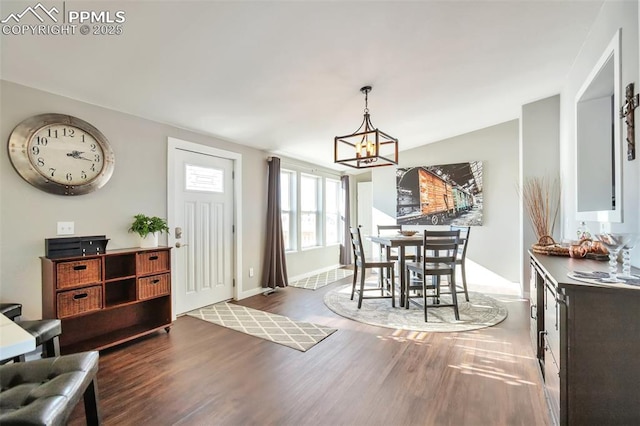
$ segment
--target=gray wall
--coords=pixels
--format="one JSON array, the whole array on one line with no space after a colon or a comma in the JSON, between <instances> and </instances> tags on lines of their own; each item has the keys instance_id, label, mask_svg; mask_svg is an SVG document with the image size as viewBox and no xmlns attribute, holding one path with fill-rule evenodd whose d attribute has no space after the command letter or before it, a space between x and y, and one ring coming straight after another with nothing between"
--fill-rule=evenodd
<instances>
[{"instance_id":1,"label":"gray wall","mask_svg":"<svg viewBox=\"0 0 640 426\"><path fill-rule=\"evenodd\" d=\"M552 180L560 177L559 166L559 142L560 96L554 96L522 106L520 125L520 162L521 166L520 193L522 193L522 185L526 178L540 177ZM529 258L528 251L532 244L537 242L528 214L523 209L522 213L522 279L521 279L523 294L529 294ZM561 211L556 220L553 236L555 240L560 241ZM524 208L522 201L520 205Z\"/></svg>"},{"instance_id":2,"label":"gray wall","mask_svg":"<svg viewBox=\"0 0 640 426\"><path fill-rule=\"evenodd\" d=\"M517 119L508 122L409 150L401 152L399 167L446 164L475 161L483 161L483 197L484 201L483 226L473 227L467 253L467 258L509 281L515 283L520 282L519 205L517 186L519 175L519 127ZM395 167L372 169L374 221L378 217L396 218L396 204Z\"/></svg>"},{"instance_id":3,"label":"gray wall","mask_svg":"<svg viewBox=\"0 0 640 426\"><path fill-rule=\"evenodd\" d=\"M266 153L244 146L162 124L7 82L1 81L1 97L0 140L7 141L11 131L19 122L33 115L50 112L73 115L92 123L107 136L115 153L116 161L114 174L105 187L86 195L71 197L52 195L37 189L26 182L15 172L9 160L6 147L0 150L0 289L2 301L22 302L25 318L41 318L41 275L39 256L44 256L44 238L56 237L56 221L75 221L75 235L106 234L110 239L109 248L137 247L137 238L127 232L134 214L142 212L167 218L167 137L172 137L243 154L242 194L244 209L242 216L242 276L236 277L240 290L239 299L259 292L263 258L267 176ZM254 267L256 273L251 279L248 275L248 267ZM162 235L161 243L166 243L166 236Z\"/></svg>"},{"instance_id":4,"label":"gray wall","mask_svg":"<svg viewBox=\"0 0 640 426\"><path fill-rule=\"evenodd\" d=\"M624 100L624 88L628 83L635 82L635 92L637 93L640 79L639 70L638 1L609 1L604 3L602 9L573 65L561 92L560 118L560 164L563 187L563 237L570 239L574 236L579 223L575 218L575 99L578 91L610 41L617 29L621 27L621 72L622 96ZM623 223L611 225L614 232L640 232L639 214L640 208L640 160L626 161L626 144L623 139L626 134L626 126L622 124L622 140L624 157L622 161L623 197ZM632 263L636 266L640 266L640 250L635 248ZM587 224L593 232L598 231L599 223L591 222ZM638 127L636 123L636 139L638 139ZM640 151L635 155L640 157Z\"/></svg>"}]
</instances>

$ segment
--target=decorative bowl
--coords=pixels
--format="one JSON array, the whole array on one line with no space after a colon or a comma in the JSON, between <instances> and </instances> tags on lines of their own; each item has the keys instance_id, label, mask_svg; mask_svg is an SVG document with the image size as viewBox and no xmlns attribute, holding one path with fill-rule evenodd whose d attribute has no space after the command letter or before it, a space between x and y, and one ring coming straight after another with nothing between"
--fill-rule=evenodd
<instances>
[{"instance_id":1,"label":"decorative bowl","mask_svg":"<svg viewBox=\"0 0 640 426\"><path fill-rule=\"evenodd\" d=\"M404 236L411 236L415 235L418 231L412 230L403 230L398 232Z\"/></svg>"}]
</instances>

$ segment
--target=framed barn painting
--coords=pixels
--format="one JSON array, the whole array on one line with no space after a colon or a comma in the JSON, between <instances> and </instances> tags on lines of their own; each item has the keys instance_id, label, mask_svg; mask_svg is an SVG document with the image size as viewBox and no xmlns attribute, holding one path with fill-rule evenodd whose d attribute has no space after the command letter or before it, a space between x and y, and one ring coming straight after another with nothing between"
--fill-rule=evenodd
<instances>
[{"instance_id":1,"label":"framed barn painting","mask_svg":"<svg viewBox=\"0 0 640 426\"><path fill-rule=\"evenodd\" d=\"M405 168L396 168L397 206L397 224L406 225L442 225L481 226L483 217L482 176L483 170L481 161L474 162Z\"/></svg>"}]
</instances>

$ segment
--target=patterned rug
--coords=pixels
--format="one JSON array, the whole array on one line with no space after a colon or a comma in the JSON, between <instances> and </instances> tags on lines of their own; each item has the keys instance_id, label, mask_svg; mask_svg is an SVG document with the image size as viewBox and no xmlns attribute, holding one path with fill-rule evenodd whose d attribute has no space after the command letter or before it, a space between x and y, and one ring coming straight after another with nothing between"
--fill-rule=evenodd
<instances>
[{"instance_id":1,"label":"patterned rug","mask_svg":"<svg viewBox=\"0 0 640 426\"><path fill-rule=\"evenodd\" d=\"M290 283L289 286L313 290L323 287L333 282L352 275L354 270L339 268L315 275Z\"/></svg>"},{"instance_id":2,"label":"patterned rug","mask_svg":"<svg viewBox=\"0 0 640 426\"><path fill-rule=\"evenodd\" d=\"M195 310L187 313L187 315L273 342L305 352L337 330L320 326L310 323L294 321L286 317L238 305L227 303L219 303Z\"/></svg>"},{"instance_id":3,"label":"patterned rug","mask_svg":"<svg viewBox=\"0 0 640 426\"><path fill-rule=\"evenodd\" d=\"M357 293L351 301L351 284L331 289L324 297L324 302L327 307L339 315L360 322L389 328L416 331L437 332L450 332L467 331L492 326L501 322L507 317L507 310L505 306L493 298L477 293L469 292L470 301L466 302L463 295L458 295L458 303L460 320L455 320L453 308L442 307L428 310L428 322L424 322L424 312L423 308L412 303L409 309L397 307L392 309L390 299L364 299L361 310L357 308ZM444 295L440 297L443 304L450 303L450 295ZM421 305L423 300L418 298L413 300L418 300Z\"/></svg>"}]
</instances>

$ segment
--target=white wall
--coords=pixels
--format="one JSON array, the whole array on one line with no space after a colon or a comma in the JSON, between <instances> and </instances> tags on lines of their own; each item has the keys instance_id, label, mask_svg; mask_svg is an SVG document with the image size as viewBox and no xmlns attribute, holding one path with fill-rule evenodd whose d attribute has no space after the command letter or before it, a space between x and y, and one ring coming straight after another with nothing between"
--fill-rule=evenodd
<instances>
[{"instance_id":1,"label":"white wall","mask_svg":"<svg viewBox=\"0 0 640 426\"><path fill-rule=\"evenodd\" d=\"M576 208L575 203L575 99L578 91L617 30L621 27L621 65L622 101L624 97L624 87L634 81L636 94L640 85L639 64L638 5L637 1L609 1L605 2L569 74L561 92L560 119L560 164L563 187L563 238L573 238L579 223L575 217ZM622 174L622 184L623 224L612 224L611 229L615 232L640 232L640 161L638 152L634 161L626 161L626 143L624 139L627 127L623 124L621 141L623 145ZM633 251L633 266L640 266L640 248ZM597 222L586 223L594 233L600 228ZM638 127L636 123L636 141L638 138ZM616 114L620 106L616 105Z\"/></svg>"},{"instance_id":2,"label":"white wall","mask_svg":"<svg viewBox=\"0 0 640 426\"><path fill-rule=\"evenodd\" d=\"M375 232L372 226L372 185L370 181L368 182L358 182L357 187L357 207L358 215L356 223L360 229L361 235L373 235ZM366 237L362 240L364 251L365 259L374 258L379 258L379 251L372 252L372 243Z\"/></svg>"},{"instance_id":3,"label":"white wall","mask_svg":"<svg viewBox=\"0 0 640 426\"><path fill-rule=\"evenodd\" d=\"M101 190L81 196L68 197L49 194L35 188L22 179L14 170L9 160L6 147L0 150L0 203L2 207L0 219L0 300L22 302L24 318L41 318L41 273L39 256L44 256L44 239L56 237L56 221L74 221L76 235L105 235L110 238L108 249L137 246L137 237L126 232L135 213L142 213L167 217L167 157L167 137L172 137L239 153L243 156L242 194L244 207L242 229L242 276L235 278L241 291L240 298L260 292L265 228L267 176L266 153L251 148L77 101L8 82L2 81L0 86L1 94L0 140L7 141L11 131L21 121L33 115L50 112L73 115L92 123L107 136L115 153L115 170L111 179ZM247 274L250 267L255 268L255 275L251 279ZM160 243L167 243L164 234Z\"/></svg>"},{"instance_id":4,"label":"white wall","mask_svg":"<svg viewBox=\"0 0 640 426\"><path fill-rule=\"evenodd\" d=\"M477 161L483 161L483 226L472 227L467 255L467 259L487 269L511 283L518 283L520 279L520 246L519 199L517 191L517 184L519 176L519 127L517 119L508 122L409 150L400 152L400 162L398 167L422 166ZM394 223L396 212L396 190L395 167L372 169L374 220L380 222L386 218L387 223Z\"/></svg>"}]
</instances>

